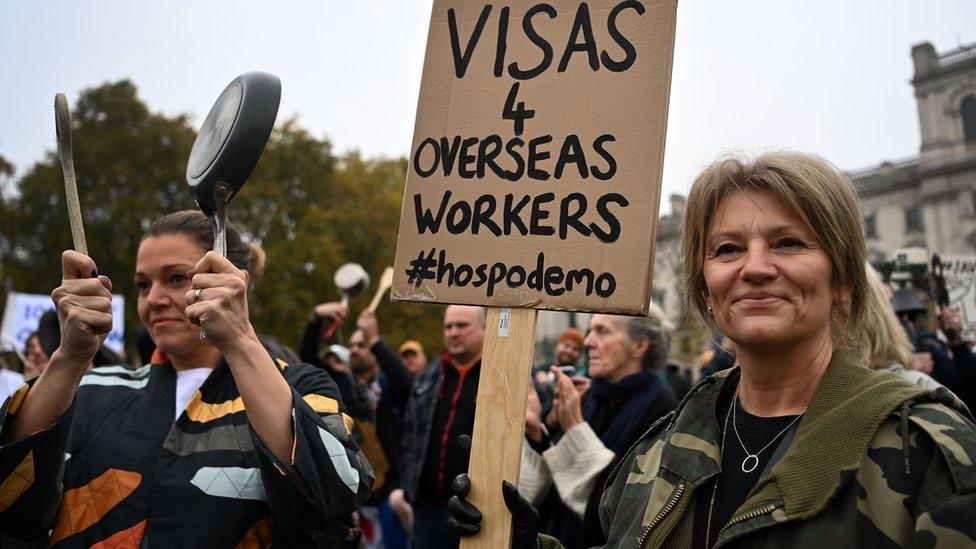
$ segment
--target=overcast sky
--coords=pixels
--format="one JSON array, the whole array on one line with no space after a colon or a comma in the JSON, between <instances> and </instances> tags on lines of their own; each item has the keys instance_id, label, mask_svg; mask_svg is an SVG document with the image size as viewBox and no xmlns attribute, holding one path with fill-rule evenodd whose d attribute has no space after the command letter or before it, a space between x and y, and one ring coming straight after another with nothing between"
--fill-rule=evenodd
<instances>
[{"instance_id":1,"label":"overcast sky","mask_svg":"<svg viewBox=\"0 0 976 549\"><path fill-rule=\"evenodd\" d=\"M400 156L409 153L431 4L425 0L280 2L229 0L146 2L49 0L42 2L3 2L0 7L0 152L22 172L54 147L53 95L62 90L73 104L80 89L128 77L135 82L152 111L193 114L198 125L223 87L238 73L263 69L279 75L284 86L280 120L292 115L316 134L330 138L339 152L357 148L366 155ZM685 192L698 168L723 152L789 148L819 153L846 170L917 154L919 133L912 87L911 45L928 40L941 52L976 41L976 3L971 0L936 1L852 0L729 1L683 0L679 5L662 206L666 210L667 194Z\"/></svg>"}]
</instances>

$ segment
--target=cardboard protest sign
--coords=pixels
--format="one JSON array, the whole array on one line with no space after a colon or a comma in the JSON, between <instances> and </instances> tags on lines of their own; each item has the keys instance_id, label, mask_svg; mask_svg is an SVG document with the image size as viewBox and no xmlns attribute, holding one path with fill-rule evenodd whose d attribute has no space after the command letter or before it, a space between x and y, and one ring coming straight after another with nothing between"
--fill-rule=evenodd
<instances>
[{"instance_id":1,"label":"cardboard protest sign","mask_svg":"<svg viewBox=\"0 0 976 549\"><path fill-rule=\"evenodd\" d=\"M676 0L622 0L526 2L434 1L396 252L393 300L644 314L650 300L652 263L658 213L675 27Z\"/></svg>"},{"instance_id":2,"label":"cardboard protest sign","mask_svg":"<svg viewBox=\"0 0 976 549\"><path fill-rule=\"evenodd\" d=\"M40 317L48 310L54 310L54 305L50 295L10 292L7 296L2 323L0 327L0 338L3 350L13 350L13 344L22 350L29 335L37 329ZM117 353L124 353L124 313L125 297L120 295L113 295L112 300L113 328L105 340L105 346Z\"/></svg>"},{"instance_id":3,"label":"cardboard protest sign","mask_svg":"<svg viewBox=\"0 0 976 549\"><path fill-rule=\"evenodd\" d=\"M950 306L958 308L964 322L962 337L967 340L976 340L976 256L968 255L946 255L941 257Z\"/></svg>"}]
</instances>

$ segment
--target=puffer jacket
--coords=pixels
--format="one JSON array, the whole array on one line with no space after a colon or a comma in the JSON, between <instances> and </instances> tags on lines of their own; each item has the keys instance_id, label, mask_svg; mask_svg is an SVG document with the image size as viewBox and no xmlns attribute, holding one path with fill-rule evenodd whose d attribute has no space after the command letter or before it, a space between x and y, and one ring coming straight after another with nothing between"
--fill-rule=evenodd
<instances>
[{"instance_id":1,"label":"puffer jacket","mask_svg":"<svg viewBox=\"0 0 976 549\"><path fill-rule=\"evenodd\" d=\"M945 389L926 390L907 383L896 375L869 371L849 352L836 351L797 429L792 444L778 463L754 487L728 523L719 530L714 548L831 548L976 547L976 428L967 407ZM634 446L607 483L601 504L601 520L608 537L607 547L691 548L697 489L720 473L720 430L714 407L720 396L734 390L740 374L737 367L709 377L697 385L674 412L654 425ZM542 547L554 547L552 539L542 539Z\"/></svg>"}]
</instances>

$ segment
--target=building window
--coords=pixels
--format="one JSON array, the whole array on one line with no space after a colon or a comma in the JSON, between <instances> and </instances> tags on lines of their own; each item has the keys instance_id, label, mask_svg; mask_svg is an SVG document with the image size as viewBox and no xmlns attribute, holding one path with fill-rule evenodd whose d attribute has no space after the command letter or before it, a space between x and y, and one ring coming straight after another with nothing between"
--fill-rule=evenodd
<instances>
[{"instance_id":1,"label":"building window","mask_svg":"<svg viewBox=\"0 0 976 549\"><path fill-rule=\"evenodd\" d=\"M876 238L876 219L874 214L866 216L864 219L865 235L868 238Z\"/></svg>"},{"instance_id":2,"label":"building window","mask_svg":"<svg viewBox=\"0 0 976 549\"><path fill-rule=\"evenodd\" d=\"M922 226L921 213L918 207L909 207L905 209L905 219L906 231L922 231Z\"/></svg>"},{"instance_id":3,"label":"building window","mask_svg":"<svg viewBox=\"0 0 976 549\"><path fill-rule=\"evenodd\" d=\"M963 99L961 107L961 111L965 140L968 143L976 142L976 96L970 95Z\"/></svg>"}]
</instances>

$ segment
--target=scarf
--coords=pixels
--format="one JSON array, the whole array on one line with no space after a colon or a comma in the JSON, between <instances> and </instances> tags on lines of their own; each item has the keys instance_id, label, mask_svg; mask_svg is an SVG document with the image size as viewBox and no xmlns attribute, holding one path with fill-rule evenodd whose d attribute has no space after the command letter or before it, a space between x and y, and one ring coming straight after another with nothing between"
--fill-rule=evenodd
<instances>
[{"instance_id":1,"label":"scarf","mask_svg":"<svg viewBox=\"0 0 976 549\"><path fill-rule=\"evenodd\" d=\"M617 410L609 425L596 433L605 446L619 456L623 455L641 433L637 432L647 425L648 417L657 401L667 390L655 372L647 371L628 376L617 382L594 378L581 406L584 420L593 427L599 417L609 412L611 404L618 401L625 401Z\"/></svg>"}]
</instances>

